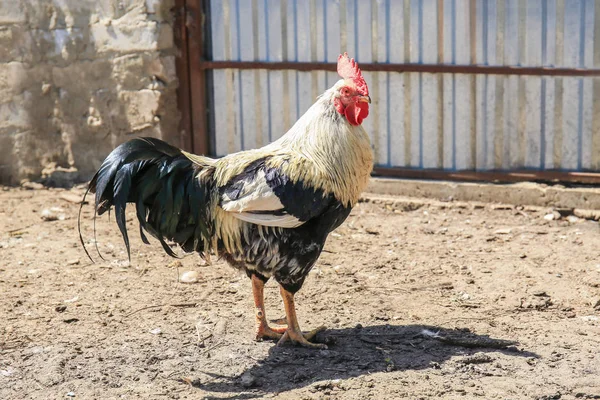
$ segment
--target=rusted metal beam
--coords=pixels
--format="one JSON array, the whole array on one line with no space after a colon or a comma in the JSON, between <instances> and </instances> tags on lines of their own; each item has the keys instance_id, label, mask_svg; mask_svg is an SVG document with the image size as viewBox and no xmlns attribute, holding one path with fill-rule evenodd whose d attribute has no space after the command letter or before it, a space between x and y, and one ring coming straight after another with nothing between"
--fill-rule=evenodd
<instances>
[{"instance_id":1,"label":"rusted metal beam","mask_svg":"<svg viewBox=\"0 0 600 400\"><path fill-rule=\"evenodd\" d=\"M208 114L207 103L206 78L206 70L203 66L203 60L205 56L204 36L205 32L206 15L204 13L205 0L186 0L186 18L188 49L190 83L191 113L193 144L193 152L197 154L205 155L209 154Z\"/></svg>"},{"instance_id":2,"label":"rusted metal beam","mask_svg":"<svg viewBox=\"0 0 600 400\"><path fill-rule=\"evenodd\" d=\"M473 65L422 64L394 64L372 63L360 63L361 70L366 71L391 72L411 72L465 74L502 75L558 76L600 76L600 69L563 68L541 67L501 66ZM313 62L287 62L243 61L203 61L199 67L204 70L217 69L247 69L284 70L311 71L315 70L336 71L337 66L335 63Z\"/></svg>"},{"instance_id":3,"label":"rusted metal beam","mask_svg":"<svg viewBox=\"0 0 600 400\"><path fill-rule=\"evenodd\" d=\"M186 9L185 4L186 0L175 0L175 11L174 34L175 45L179 51L176 60L176 71L179 82L177 90L177 96L178 108L181 112L181 116L179 128L179 141L178 146L187 151L193 151L190 88L189 63L189 54L186 21Z\"/></svg>"},{"instance_id":4,"label":"rusted metal beam","mask_svg":"<svg viewBox=\"0 0 600 400\"><path fill-rule=\"evenodd\" d=\"M588 172L544 171L531 171L527 170L513 171L455 171L399 168L379 167L375 167L373 173L376 176L381 176L412 179L423 179L457 181L490 182L502 183L532 181L543 182L558 182L588 184L600 184L600 173Z\"/></svg>"}]
</instances>

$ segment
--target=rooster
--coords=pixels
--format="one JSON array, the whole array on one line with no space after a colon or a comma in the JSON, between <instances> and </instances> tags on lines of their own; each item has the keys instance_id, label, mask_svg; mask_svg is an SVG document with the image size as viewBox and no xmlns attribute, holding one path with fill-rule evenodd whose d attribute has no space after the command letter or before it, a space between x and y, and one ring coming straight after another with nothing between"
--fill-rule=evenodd
<instances>
[{"instance_id":1,"label":"rooster","mask_svg":"<svg viewBox=\"0 0 600 400\"><path fill-rule=\"evenodd\" d=\"M95 193L95 211L99 216L114 207L116 220L130 257L130 248L125 218L126 203L135 203L142 241L149 244L144 231L157 238L168 255L176 256L168 242L177 244L186 252L197 252L207 261L212 253L224 259L232 266L245 272L251 280L256 311L256 340L273 339L283 343L288 341L310 348L327 348L324 344L310 342L324 326L307 333L302 333L297 320L294 298L323 249L327 236L345 220L367 184L372 169L373 157L368 136L361 124L368 115L370 101L368 87L356 62L345 53L338 58L337 70L342 79L321 95L303 116L278 140L262 148L235 153L216 159L190 154L154 138L136 138L116 147L105 160L90 182L88 191ZM262 298L264 285L272 277L279 283L285 310L287 327L269 327Z\"/></svg>"}]
</instances>

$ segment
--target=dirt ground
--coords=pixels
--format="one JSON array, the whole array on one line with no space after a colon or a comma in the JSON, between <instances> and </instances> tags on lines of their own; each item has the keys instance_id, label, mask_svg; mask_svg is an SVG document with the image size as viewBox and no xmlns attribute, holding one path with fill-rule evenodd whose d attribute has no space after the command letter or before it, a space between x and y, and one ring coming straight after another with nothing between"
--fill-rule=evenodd
<instances>
[{"instance_id":1,"label":"dirt ground","mask_svg":"<svg viewBox=\"0 0 600 400\"><path fill-rule=\"evenodd\" d=\"M546 209L407 199L373 199L358 205L346 223L330 236L326 249L297 296L300 325L306 329L325 324L329 328L317 338L330 346L328 350L317 351L254 341L254 314L249 279L220 261L207 266L194 254L178 261L166 256L157 241L150 247L140 241L131 211L132 262L129 266L115 221L103 217L97 221L98 247L107 260L91 264L80 246L76 228L79 188L73 190L0 188L0 399L228 398L329 399L457 398L508 399L600 399L600 233L597 222L568 217L545 219ZM266 295L269 318L283 317L283 310L276 283L268 282ZM84 211L84 238L93 247L90 205ZM177 276L189 271L199 272L199 283L180 283Z\"/></svg>"}]
</instances>

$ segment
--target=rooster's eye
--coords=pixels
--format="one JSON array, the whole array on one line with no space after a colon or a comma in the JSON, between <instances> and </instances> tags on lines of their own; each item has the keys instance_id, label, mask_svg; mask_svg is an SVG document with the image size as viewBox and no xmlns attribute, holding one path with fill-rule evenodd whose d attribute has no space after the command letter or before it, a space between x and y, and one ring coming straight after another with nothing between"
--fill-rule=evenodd
<instances>
[{"instance_id":1,"label":"rooster's eye","mask_svg":"<svg viewBox=\"0 0 600 400\"><path fill-rule=\"evenodd\" d=\"M349 96L350 94L350 90L347 88L342 88L341 90L341 94L345 96Z\"/></svg>"}]
</instances>

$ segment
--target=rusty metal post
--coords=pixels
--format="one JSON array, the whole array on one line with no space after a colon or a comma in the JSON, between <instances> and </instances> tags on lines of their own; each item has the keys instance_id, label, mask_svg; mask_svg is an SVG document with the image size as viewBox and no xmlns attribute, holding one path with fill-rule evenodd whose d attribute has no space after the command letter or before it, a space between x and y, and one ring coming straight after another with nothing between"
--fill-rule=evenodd
<instances>
[{"instance_id":1,"label":"rusty metal post","mask_svg":"<svg viewBox=\"0 0 600 400\"><path fill-rule=\"evenodd\" d=\"M187 151L193 151L193 145L191 117L191 106L190 91L188 49L188 44L186 22L187 17L186 8L186 0L175 0L175 7L174 12L175 16L174 27L174 38L176 47L178 51L176 58L176 71L179 83L177 90L177 96L178 108L181 112L181 116L179 128L179 141L178 146Z\"/></svg>"},{"instance_id":2,"label":"rusty metal post","mask_svg":"<svg viewBox=\"0 0 600 400\"><path fill-rule=\"evenodd\" d=\"M179 52L176 62L177 74L179 79L178 98L178 106L182 114L180 125L180 147L198 154L207 155L209 151L208 118L206 80L207 70L201 67L205 59L204 37L207 18L205 14L205 0L175 0L175 26L174 30L176 42Z\"/></svg>"}]
</instances>

